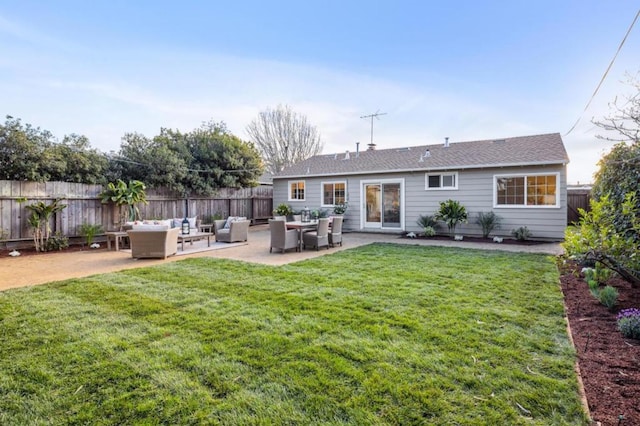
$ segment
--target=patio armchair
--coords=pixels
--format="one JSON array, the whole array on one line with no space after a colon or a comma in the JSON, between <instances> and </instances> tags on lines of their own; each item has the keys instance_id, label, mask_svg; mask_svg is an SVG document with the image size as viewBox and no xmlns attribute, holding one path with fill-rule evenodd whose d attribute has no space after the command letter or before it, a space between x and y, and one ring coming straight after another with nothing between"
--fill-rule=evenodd
<instances>
[{"instance_id":1,"label":"patio armchair","mask_svg":"<svg viewBox=\"0 0 640 426\"><path fill-rule=\"evenodd\" d=\"M226 220L215 220L214 223L216 241L229 243L236 242L243 242L248 240L248 231L251 220L241 219L239 220L235 220L229 221L229 227L225 229L225 225L228 221Z\"/></svg>"},{"instance_id":2,"label":"patio armchair","mask_svg":"<svg viewBox=\"0 0 640 426\"><path fill-rule=\"evenodd\" d=\"M157 230L149 229L133 229L127 231L131 246L132 258L160 258L165 259L169 256L176 254L178 245L178 235L181 229L175 228Z\"/></svg>"},{"instance_id":3,"label":"patio armchair","mask_svg":"<svg viewBox=\"0 0 640 426\"><path fill-rule=\"evenodd\" d=\"M270 233L271 237L270 246L270 254L273 249L280 249L283 254L288 249L295 248L297 252L299 248L299 243L298 230L294 229L287 230L285 220L269 220Z\"/></svg>"},{"instance_id":4,"label":"patio armchair","mask_svg":"<svg viewBox=\"0 0 640 426\"><path fill-rule=\"evenodd\" d=\"M331 227L330 231L328 235L329 239L329 244L332 248L337 244L342 245L342 231L343 217L338 216L333 218Z\"/></svg>"},{"instance_id":5,"label":"patio armchair","mask_svg":"<svg viewBox=\"0 0 640 426\"><path fill-rule=\"evenodd\" d=\"M303 247L310 246L315 247L317 251L321 247L326 246L329 250L329 241L328 237L329 225L329 218L321 218L318 221L317 231L303 232Z\"/></svg>"}]
</instances>

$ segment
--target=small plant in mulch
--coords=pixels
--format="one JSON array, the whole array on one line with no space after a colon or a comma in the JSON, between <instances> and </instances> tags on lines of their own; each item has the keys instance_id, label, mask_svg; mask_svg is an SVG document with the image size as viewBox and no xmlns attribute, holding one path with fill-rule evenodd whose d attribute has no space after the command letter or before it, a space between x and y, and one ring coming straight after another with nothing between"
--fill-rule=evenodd
<instances>
[{"instance_id":1,"label":"small plant in mulch","mask_svg":"<svg viewBox=\"0 0 640 426\"><path fill-rule=\"evenodd\" d=\"M512 230L512 235L519 241L524 241L528 240L531 236L531 232L530 231L526 226L523 226L516 229Z\"/></svg>"},{"instance_id":2,"label":"small plant in mulch","mask_svg":"<svg viewBox=\"0 0 640 426\"><path fill-rule=\"evenodd\" d=\"M617 316L617 324L618 328L624 337L629 338L636 339L640 340L640 309L636 308L632 308L628 309L625 309L619 312Z\"/></svg>"}]
</instances>

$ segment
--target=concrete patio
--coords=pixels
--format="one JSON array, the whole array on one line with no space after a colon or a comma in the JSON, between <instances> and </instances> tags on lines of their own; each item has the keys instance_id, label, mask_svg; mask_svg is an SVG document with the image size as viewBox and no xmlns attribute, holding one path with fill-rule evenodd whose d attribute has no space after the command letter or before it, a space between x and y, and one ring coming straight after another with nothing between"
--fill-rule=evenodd
<instances>
[{"instance_id":1,"label":"concrete patio","mask_svg":"<svg viewBox=\"0 0 640 426\"><path fill-rule=\"evenodd\" d=\"M130 253L123 251L87 250L64 253L49 253L41 255L18 257L3 256L0 260L0 291L7 289L41 284L49 282L153 265L182 260L189 257L205 257L224 258L271 265L282 265L332 253L376 242L416 245L459 247L517 252L540 253L555 255L562 254L562 247L557 243L548 243L532 245L511 245L491 243L478 243L448 240L416 240L401 238L397 235L362 233L350 233L344 234L342 247L316 250L305 250L301 252L290 251L283 254L269 252L270 236L268 225L259 225L250 228L248 244L232 246L228 248L169 257L168 259L132 259Z\"/></svg>"}]
</instances>

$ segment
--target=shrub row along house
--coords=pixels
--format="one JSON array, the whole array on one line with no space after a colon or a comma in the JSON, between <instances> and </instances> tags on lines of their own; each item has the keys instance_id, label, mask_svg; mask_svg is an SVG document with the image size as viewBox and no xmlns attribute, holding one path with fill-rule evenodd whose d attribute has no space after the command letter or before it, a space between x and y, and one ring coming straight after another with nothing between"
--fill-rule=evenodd
<instances>
[{"instance_id":1,"label":"shrub row along house","mask_svg":"<svg viewBox=\"0 0 640 426\"><path fill-rule=\"evenodd\" d=\"M295 210L301 210L305 207L331 209L334 205L346 202L349 206L345 215L344 229L365 232L422 232L416 221L420 215L436 214L440 202L450 199L456 200L465 206L469 214L469 223L458 227L457 232L466 235L481 236L481 228L473 222L478 213L493 211L502 218L501 227L491 234L509 236L512 230L526 225L535 239L562 240L567 222L566 189L567 184L566 167L569 159L559 133L491 140L449 143L448 137L443 144L386 149L376 149L371 143L368 150L315 156L286 168L273 177L273 204L288 203Z\"/></svg>"}]
</instances>

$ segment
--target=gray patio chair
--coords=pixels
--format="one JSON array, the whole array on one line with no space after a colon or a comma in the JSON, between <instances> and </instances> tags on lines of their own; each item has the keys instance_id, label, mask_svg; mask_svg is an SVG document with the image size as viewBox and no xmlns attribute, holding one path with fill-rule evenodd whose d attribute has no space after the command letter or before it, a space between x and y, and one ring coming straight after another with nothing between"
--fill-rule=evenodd
<instances>
[{"instance_id":1,"label":"gray patio chair","mask_svg":"<svg viewBox=\"0 0 640 426\"><path fill-rule=\"evenodd\" d=\"M270 246L270 254L273 249L280 249L283 254L288 249L295 248L297 252L299 248L299 243L298 230L295 229L287 230L285 220L276 220L270 219L269 223L271 239Z\"/></svg>"},{"instance_id":2,"label":"gray patio chair","mask_svg":"<svg viewBox=\"0 0 640 426\"><path fill-rule=\"evenodd\" d=\"M229 226L228 228L224 228L226 220L215 220L214 223L216 241L229 243L236 242L243 242L248 240L248 231L250 223L250 220L237 220L230 222Z\"/></svg>"},{"instance_id":3,"label":"gray patio chair","mask_svg":"<svg viewBox=\"0 0 640 426\"><path fill-rule=\"evenodd\" d=\"M326 246L329 250L329 239L328 235L329 227L329 218L322 218L318 220L318 226L316 231L312 231L303 233L303 247L310 246L315 247L317 251L321 247Z\"/></svg>"},{"instance_id":4,"label":"gray patio chair","mask_svg":"<svg viewBox=\"0 0 640 426\"><path fill-rule=\"evenodd\" d=\"M330 233L328 234L329 240L329 244L332 248L337 244L342 245L342 231L343 217L339 216L333 218Z\"/></svg>"}]
</instances>

